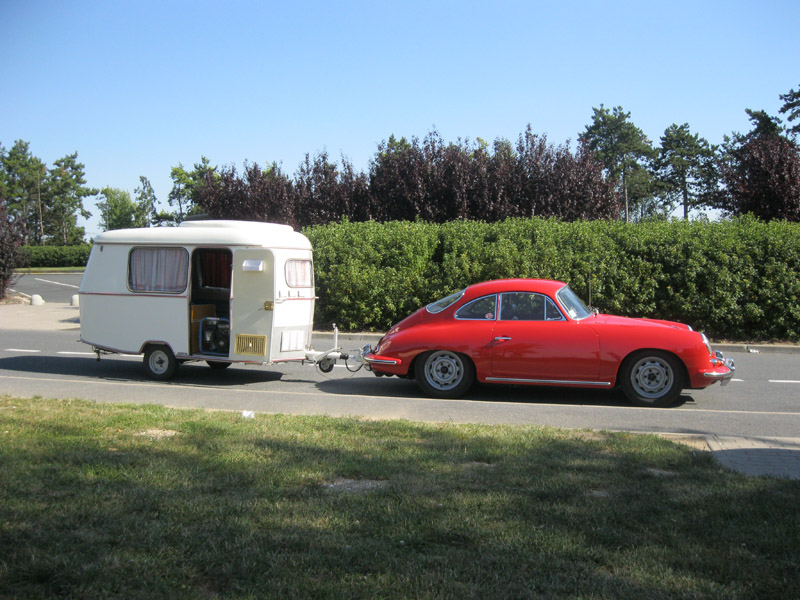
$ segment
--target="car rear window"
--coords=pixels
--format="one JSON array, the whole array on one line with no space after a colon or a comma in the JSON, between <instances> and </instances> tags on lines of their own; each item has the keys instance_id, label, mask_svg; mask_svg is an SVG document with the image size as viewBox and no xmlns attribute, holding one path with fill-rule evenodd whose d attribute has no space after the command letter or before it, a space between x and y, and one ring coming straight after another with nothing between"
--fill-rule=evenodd
<instances>
[{"instance_id":1,"label":"car rear window","mask_svg":"<svg viewBox=\"0 0 800 600\"><path fill-rule=\"evenodd\" d=\"M434 314L441 312L459 300L464 294L465 290L462 290L442 299L427 305L426 309L429 313Z\"/></svg>"}]
</instances>

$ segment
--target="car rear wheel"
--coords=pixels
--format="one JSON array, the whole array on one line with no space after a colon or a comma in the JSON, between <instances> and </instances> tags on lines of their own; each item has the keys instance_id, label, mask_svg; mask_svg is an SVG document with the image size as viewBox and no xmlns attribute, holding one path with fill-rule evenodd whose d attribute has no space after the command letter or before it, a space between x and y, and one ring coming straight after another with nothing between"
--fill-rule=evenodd
<instances>
[{"instance_id":1,"label":"car rear wheel","mask_svg":"<svg viewBox=\"0 0 800 600\"><path fill-rule=\"evenodd\" d=\"M415 374L417 383L424 393L434 397L445 398L455 398L464 394L472 385L475 375L474 367L470 359L463 355L449 351L433 351L424 354L418 358L415 364Z\"/></svg>"},{"instance_id":2,"label":"car rear wheel","mask_svg":"<svg viewBox=\"0 0 800 600\"><path fill-rule=\"evenodd\" d=\"M638 353L630 357L625 363L622 370L622 388L627 398L635 405L655 407L667 407L674 403L679 396L683 388L683 370L677 359L668 353L657 351L648 351Z\"/></svg>"},{"instance_id":3,"label":"car rear wheel","mask_svg":"<svg viewBox=\"0 0 800 600\"><path fill-rule=\"evenodd\" d=\"M165 345L152 345L147 347L144 356L144 364L145 372L150 379L161 380L169 380L176 372L178 365L177 361L173 353L169 347Z\"/></svg>"}]
</instances>

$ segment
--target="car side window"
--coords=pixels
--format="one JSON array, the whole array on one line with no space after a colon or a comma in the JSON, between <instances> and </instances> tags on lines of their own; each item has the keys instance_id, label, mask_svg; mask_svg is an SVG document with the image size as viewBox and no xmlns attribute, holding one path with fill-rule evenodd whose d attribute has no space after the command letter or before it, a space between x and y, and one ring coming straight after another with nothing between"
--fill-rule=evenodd
<instances>
[{"instance_id":1,"label":"car side window","mask_svg":"<svg viewBox=\"0 0 800 600\"><path fill-rule=\"evenodd\" d=\"M454 318L464 320L494 320L496 315L496 295L491 295L474 300L461 307L456 314Z\"/></svg>"},{"instance_id":2,"label":"car side window","mask_svg":"<svg viewBox=\"0 0 800 600\"><path fill-rule=\"evenodd\" d=\"M502 294L501 301L501 309L500 320L507 320L536 321L553 320L562 320L562 316L551 300L543 295L529 292L513 292Z\"/></svg>"},{"instance_id":3,"label":"car side window","mask_svg":"<svg viewBox=\"0 0 800 600\"><path fill-rule=\"evenodd\" d=\"M548 321L556 321L565 320L563 316L555 304L550 298L546 298L545 315L545 319Z\"/></svg>"}]
</instances>

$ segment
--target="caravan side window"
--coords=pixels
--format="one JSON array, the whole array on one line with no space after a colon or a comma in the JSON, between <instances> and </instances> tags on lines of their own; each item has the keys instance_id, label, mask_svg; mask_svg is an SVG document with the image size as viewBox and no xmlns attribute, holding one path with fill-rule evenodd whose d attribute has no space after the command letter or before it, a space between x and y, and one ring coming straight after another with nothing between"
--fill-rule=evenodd
<instances>
[{"instance_id":1,"label":"caravan side window","mask_svg":"<svg viewBox=\"0 0 800 600\"><path fill-rule=\"evenodd\" d=\"M286 261L285 270L286 283L291 287L313 287L313 268L311 260L298 260L295 259Z\"/></svg>"},{"instance_id":2,"label":"caravan side window","mask_svg":"<svg viewBox=\"0 0 800 600\"><path fill-rule=\"evenodd\" d=\"M142 292L180 293L186 289L187 285L189 255L186 249L166 247L162 248L138 247L132 250L129 256L129 269L128 280L131 291Z\"/></svg>"}]
</instances>

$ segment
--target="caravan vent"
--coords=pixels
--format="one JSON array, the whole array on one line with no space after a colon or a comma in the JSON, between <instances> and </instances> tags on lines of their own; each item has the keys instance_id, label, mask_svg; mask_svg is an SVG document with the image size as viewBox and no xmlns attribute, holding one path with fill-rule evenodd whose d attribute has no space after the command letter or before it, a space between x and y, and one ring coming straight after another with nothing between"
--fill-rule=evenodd
<instances>
[{"instance_id":1,"label":"caravan vent","mask_svg":"<svg viewBox=\"0 0 800 600\"><path fill-rule=\"evenodd\" d=\"M266 356L267 341L267 337L265 336L242 334L236 334L235 353L241 355Z\"/></svg>"}]
</instances>

